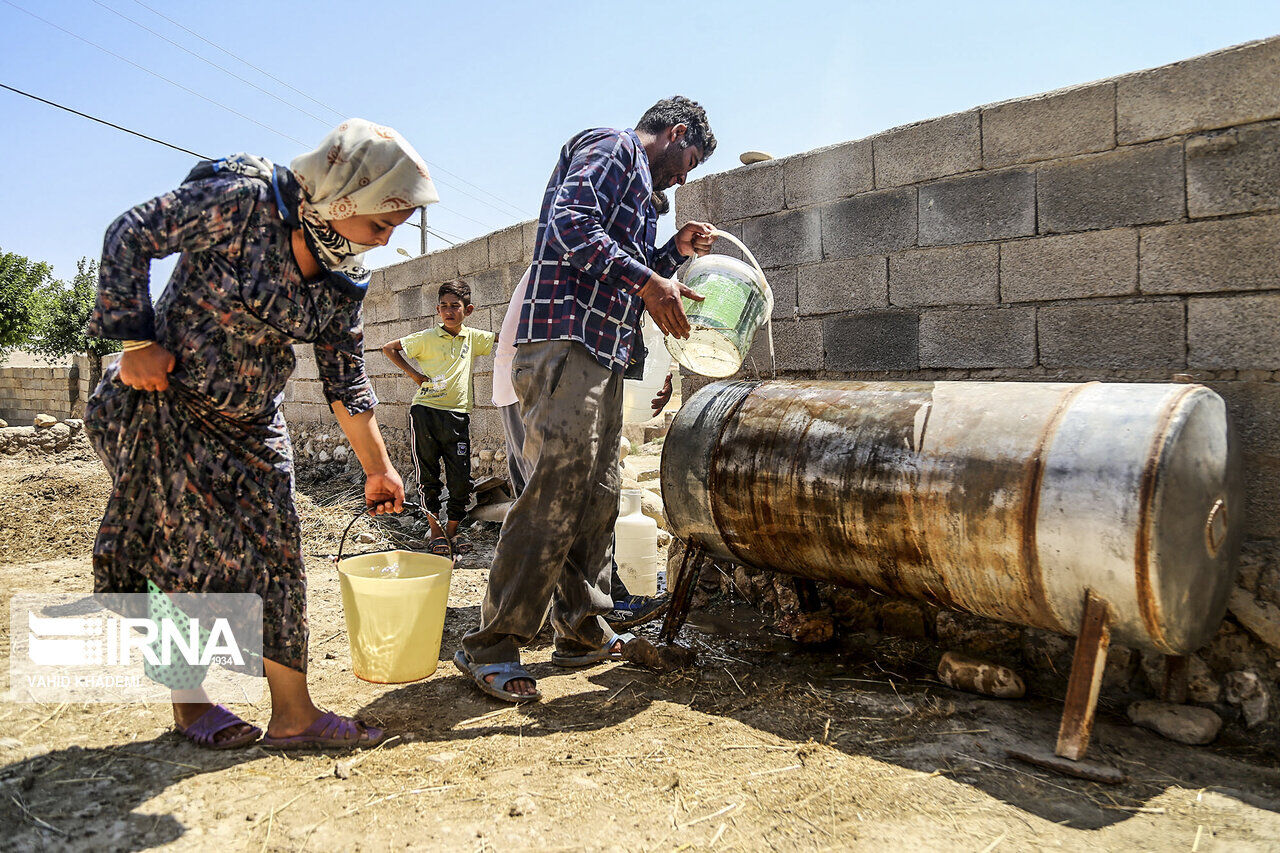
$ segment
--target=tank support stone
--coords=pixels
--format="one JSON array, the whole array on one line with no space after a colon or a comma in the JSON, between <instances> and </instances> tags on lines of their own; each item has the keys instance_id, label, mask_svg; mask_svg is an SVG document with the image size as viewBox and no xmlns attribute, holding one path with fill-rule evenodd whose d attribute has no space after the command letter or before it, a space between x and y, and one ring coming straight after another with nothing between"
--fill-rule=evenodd
<instances>
[{"instance_id":1,"label":"tank support stone","mask_svg":"<svg viewBox=\"0 0 1280 853\"><path fill-rule=\"evenodd\" d=\"M1175 704L1185 704L1187 699L1189 674L1188 667L1189 660L1187 656L1165 655L1165 672L1161 697L1163 701Z\"/></svg>"},{"instance_id":2,"label":"tank support stone","mask_svg":"<svg viewBox=\"0 0 1280 853\"><path fill-rule=\"evenodd\" d=\"M1088 589L1074 654L1055 753L1059 756L1078 761L1084 757L1091 737L1100 687L1110 641L1110 606Z\"/></svg>"}]
</instances>

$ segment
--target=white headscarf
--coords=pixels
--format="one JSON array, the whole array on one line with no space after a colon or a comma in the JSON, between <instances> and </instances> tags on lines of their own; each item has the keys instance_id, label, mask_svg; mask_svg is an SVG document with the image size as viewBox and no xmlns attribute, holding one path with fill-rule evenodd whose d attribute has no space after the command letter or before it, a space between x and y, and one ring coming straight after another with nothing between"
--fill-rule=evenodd
<instances>
[{"instance_id":1,"label":"white headscarf","mask_svg":"<svg viewBox=\"0 0 1280 853\"><path fill-rule=\"evenodd\" d=\"M363 267L363 254L377 246L350 242L332 229L329 222L357 215L384 213L415 208L438 202L439 197L424 161L407 141L393 129L354 117L345 121L327 135L318 148L293 160L289 167L303 191L298 212L309 247L327 270L344 275L358 285L368 280L369 274Z\"/></svg>"}]
</instances>

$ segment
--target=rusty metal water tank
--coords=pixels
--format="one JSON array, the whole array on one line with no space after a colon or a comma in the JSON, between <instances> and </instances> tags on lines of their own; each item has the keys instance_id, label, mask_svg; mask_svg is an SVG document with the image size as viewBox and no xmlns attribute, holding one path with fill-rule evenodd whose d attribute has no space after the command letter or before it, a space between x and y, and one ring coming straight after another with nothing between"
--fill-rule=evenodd
<instances>
[{"instance_id":1,"label":"rusty metal water tank","mask_svg":"<svg viewBox=\"0 0 1280 853\"><path fill-rule=\"evenodd\" d=\"M1188 654L1209 640L1225 613L1243 522L1240 464L1224 401L1207 387L1186 384L794 381L716 382L695 393L676 416L665 443L661 474L666 512L674 533L719 557L817 580L870 588L1014 623L1076 636L1089 589L1111 606L1111 636L1119 642L1168 654Z\"/></svg>"}]
</instances>

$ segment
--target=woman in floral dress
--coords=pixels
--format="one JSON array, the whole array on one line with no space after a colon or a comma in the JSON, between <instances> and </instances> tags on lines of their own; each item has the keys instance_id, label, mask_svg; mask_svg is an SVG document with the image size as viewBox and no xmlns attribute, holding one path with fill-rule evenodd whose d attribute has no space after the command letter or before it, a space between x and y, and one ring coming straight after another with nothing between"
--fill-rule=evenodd
<instances>
[{"instance_id":1,"label":"woman in floral dress","mask_svg":"<svg viewBox=\"0 0 1280 853\"><path fill-rule=\"evenodd\" d=\"M86 407L86 428L114 483L93 552L95 592L140 593L151 587L165 593L257 593L263 600L263 657L273 708L263 745L367 745L383 739L380 729L316 708L307 689L306 593L299 524L293 498L293 452L281 409L285 384L295 365L293 344L312 344L327 399L366 474L365 499L374 512L401 511L403 484L389 459L372 410L377 403L364 367L361 303L370 275L360 264L364 251L383 244L416 208L439 200L424 162L398 132L353 118L330 133L318 148L284 167L247 154L199 164L178 189L139 205L115 220L106 233L96 304L88 327L91 335L125 341L122 359L107 371ZM173 691L177 730L202 747L227 748L253 743L263 733L222 707L210 704L202 690ZM154 309L149 294L149 261L178 252L182 256Z\"/></svg>"}]
</instances>

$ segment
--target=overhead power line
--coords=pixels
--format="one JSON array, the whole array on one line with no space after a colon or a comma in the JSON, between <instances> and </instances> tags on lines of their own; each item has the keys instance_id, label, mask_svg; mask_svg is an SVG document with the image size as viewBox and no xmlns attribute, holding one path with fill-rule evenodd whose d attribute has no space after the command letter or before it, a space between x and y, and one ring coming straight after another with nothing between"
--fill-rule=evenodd
<instances>
[{"instance_id":1,"label":"overhead power line","mask_svg":"<svg viewBox=\"0 0 1280 853\"><path fill-rule=\"evenodd\" d=\"M294 109L323 124L327 124L327 121L245 78L226 68L204 57L181 44L150 28L138 21L118 11L100 0L93 0L94 3L126 21L146 31L212 67L217 69L288 107Z\"/></svg>"},{"instance_id":2,"label":"overhead power line","mask_svg":"<svg viewBox=\"0 0 1280 853\"><path fill-rule=\"evenodd\" d=\"M113 128L180 152L206 160L211 158L185 148L91 115L43 98L8 85L0 83L0 87L15 93Z\"/></svg>"},{"instance_id":3,"label":"overhead power line","mask_svg":"<svg viewBox=\"0 0 1280 853\"><path fill-rule=\"evenodd\" d=\"M178 83L117 53L44 18L8 0L2 0L8 5L52 27L140 70L169 84L282 137L295 143L304 148L308 148L306 143L248 116L243 113Z\"/></svg>"},{"instance_id":4,"label":"overhead power line","mask_svg":"<svg viewBox=\"0 0 1280 853\"><path fill-rule=\"evenodd\" d=\"M210 46L328 111L340 119L348 119L349 115L340 111L328 104L315 98L233 52L207 38L140 0L131 1ZM461 176L428 159L429 166L439 172L454 178L464 184L504 205L508 210L502 210L483 200L457 187L450 187L458 190L461 194L490 207L505 215L526 216L526 211L495 194L467 180Z\"/></svg>"}]
</instances>

